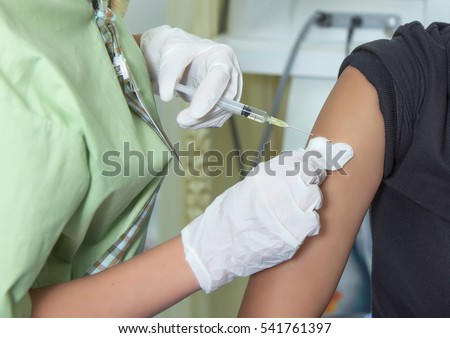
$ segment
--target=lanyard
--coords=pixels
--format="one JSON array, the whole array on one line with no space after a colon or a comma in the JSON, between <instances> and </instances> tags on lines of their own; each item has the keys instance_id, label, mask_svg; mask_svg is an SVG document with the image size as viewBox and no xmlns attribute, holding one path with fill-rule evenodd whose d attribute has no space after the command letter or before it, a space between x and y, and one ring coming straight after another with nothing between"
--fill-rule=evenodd
<instances>
[{"instance_id":1,"label":"lanyard","mask_svg":"<svg viewBox=\"0 0 450 338\"><path fill-rule=\"evenodd\" d=\"M108 0L93 0L94 10L94 18L102 37L116 73L129 107L131 111L135 112L139 116L151 127L170 150L175 157L179 160L178 155L168 137L163 130L152 117L145 105L139 93L139 89L133 76L129 66L122 52L118 37L118 33L115 26L116 15L108 6Z\"/></svg>"},{"instance_id":2,"label":"lanyard","mask_svg":"<svg viewBox=\"0 0 450 338\"><path fill-rule=\"evenodd\" d=\"M126 99L130 110L139 115L154 130L169 149L177 156L176 152L163 131L156 123L149 113L140 97L138 88L121 50L116 29L114 23L116 16L114 12L108 8L108 0L94 0L95 20L103 38L110 57ZM158 185L139 213L130 226L87 271L84 275L92 275L118 264L125 258L125 254L130 247L139 231L147 224L155 204L157 194L161 186L163 179L161 179Z\"/></svg>"}]
</instances>

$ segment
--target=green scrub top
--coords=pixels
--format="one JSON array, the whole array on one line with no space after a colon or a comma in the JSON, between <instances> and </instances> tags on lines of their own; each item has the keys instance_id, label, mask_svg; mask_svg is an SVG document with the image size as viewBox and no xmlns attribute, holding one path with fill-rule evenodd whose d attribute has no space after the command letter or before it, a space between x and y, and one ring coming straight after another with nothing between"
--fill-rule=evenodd
<instances>
[{"instance_id":1,"label":"green scrub top","mask_svg":"<svg viewBox=\"0 0 450 338\"><path fill-rule=\"evenodd\" d=\"M170 160L169 152L164 144L148 125L134 113L130 112L98 29L93 19L93 10L89 0L1 0L0 5L0 151L0 317L31 316L31 302L27 291L33 287L41 287L82 277L88 269L128 228L157 187ZM148 109L153 113L156 109L145 61L137 45L118 17L117 26L122 48ZM130 258L140 250L145 239L145 230L141 230L125 258Z\"/></svg>"}]
</instances>

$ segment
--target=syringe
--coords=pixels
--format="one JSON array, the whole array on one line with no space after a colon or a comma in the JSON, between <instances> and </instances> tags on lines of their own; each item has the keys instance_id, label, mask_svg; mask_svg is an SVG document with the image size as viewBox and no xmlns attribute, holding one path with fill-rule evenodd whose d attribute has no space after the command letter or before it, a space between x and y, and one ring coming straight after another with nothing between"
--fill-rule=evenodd
<instances>
[{"instance_id":1,"label":"syringe","mask_svg":"<svg viewBox=\"0 0 450 338\"><path fill-rule=\"evenodd\" d=\"M266 122L273 125L284 128L288 127L300 132L312 135L312 134L306 131L293 127L289 125L285 122L277 118L270 116L264 111L260 109L252 107L248 105L225 98L221 98L216 105L221 108L232 113L242 116L260 123L264 123ZM194 95L195 90L182 84L177 84L175 88L177 92L184 94L190 98L191 100Z\"/></svg>"}]
</instances>

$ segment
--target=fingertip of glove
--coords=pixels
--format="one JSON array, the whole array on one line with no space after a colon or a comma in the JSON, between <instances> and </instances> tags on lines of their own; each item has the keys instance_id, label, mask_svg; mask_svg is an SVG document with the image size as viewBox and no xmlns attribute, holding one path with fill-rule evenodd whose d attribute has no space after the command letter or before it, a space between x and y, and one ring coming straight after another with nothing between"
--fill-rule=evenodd
<instances>
[{"instance_id":1,"label":"fingertip of glove","mask_svg":"<svg viewBox=\"0 0 450 338\"><path fill-rule=\"evenodd\" d=\"M343 143L334 143L326 138L324 137L316 137L311 139L305 151L314 151L318 152L321 156L314 159L325 169L332 171L338 170L343 168L347 162L348 162L353 158L354 154L353 148L349 144Z\"/></svg>"},{"instance_id":2,"label":"fingertip of glove","mask_svg":"<svg viewBox=\"0 0 450 338\"><path fill-rule=\"evenodd\" d=\"M354 152L353 148L349 145L344 143L337 143L336 146L337 151L339 151L343 152L343 153L342 157L338 159L338 162L340 166L341 167L336 169L338 169L343 168L346 163L350 161L353 157L354 156Z\"/></svg>"},{"instance_id":3,"label":"fingertip of glove","mask_svg":"<svg viewBox=\"0 0 450 338\"><path fill-rule=\"evenodd\" d=\"M189 108L187 108L178 113L176 120L180 127L184 129L192 129L198 121L190 115Z\"/></svg>"},{"instance_id":4,"label":"fingertip of glove","mask_svg":"<svg viewBox=\"0 0 450 338\"><path fill-rule=\"evenodd\" d=\"M161 87L159 89L159 95L161 100L165 102L168 102L172 100L174 96L173 90L168 90L167 88Z\"/></svg>"},{"instance_id":5,"label":"fingertip of glove","mask_svg":"<svg viewBox=\"0 0 450 338\"><path fill-rule=\"evenodd\" d=\"M179 112L176 118L176 120L180 127L185 128L186 128L186 119L184 115L184 110L180 112Z\"/></svg>"},{"instance_id":6,"label":"fingertip of glove","mask_svg":"<svg viewBox=\"0 0 450 338\"><path fill-rule=\"evenodd\" d=\"M316 168L316 170L312 173L308 175L305 176L307 176L306 180L304 177L301 178L306 185L320 185L323 183L327 176L327 173L325 169L321 168Z\"/></svg>"},{"instance_id":7,"label":"fingertip of glove","mask_svg":"<svg viewBox=\"0 0 450 338\"><path fill-rule=\"evenodd\" d=\"M190 107L190 114L193 118L198 119L199 119L206 115L213 107L208 101L203 100L199 100L197 101L192 103Z\"/></svg>"}]
</instances>

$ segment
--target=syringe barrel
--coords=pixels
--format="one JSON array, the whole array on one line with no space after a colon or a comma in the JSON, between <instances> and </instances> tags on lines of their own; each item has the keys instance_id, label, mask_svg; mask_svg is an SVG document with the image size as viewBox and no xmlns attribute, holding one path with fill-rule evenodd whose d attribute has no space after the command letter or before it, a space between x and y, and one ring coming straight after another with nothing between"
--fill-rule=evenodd
<instances>
[{"instance_id":1,"label":"syringe barrel","mask_svg":"<svg viewBox=\"0 0 450 338\"><path fill-rule=\"evenodd\" d=\"M268 116L266 112L256 108L249 106L245 106L242 114L240 115L244 116L249 119L253 120L257 122L262 123L268 122Z\"/></svg>"},{"instance_id":2,"label":"syringe barrel","mask_svg":"<svg viewBox=\"0 0 450 338\"><path fill-rule=\"evenodd\" d=\"M215 105L227 111L235 114L240 115L260 123L268 122L268 116L266 112L257 108L252 107L226 98L221 98ZM176 90L186 95L187 95L191 100L194 94L194 90L182 84L178 84L176 87Z\"/></svg>"},{"instance_id":3,"label":"syringe barrel","mask_svg":"<svg viewBox=\"0 0 450 338\"><path fill-rule=\"evenodd\" d=\"M242 116L260 123L266 122L268 117L266 112L256 108L237 102L223 98L222 97L216 105L225 110Z\"/></svg>"},{"instance_id":4,"label":"syringe barrel","mask_svg":"<svg viewBox=\"0 0 450 338\"><path fill-rule=\"evenodd\" d=\"M227 111L240 115L243 110L245 106L244 104L223 98L221 98L215 105ZM177 84L176 86L176 90L181 93L186 95L190 100L192 99L195 93L195 90L182 84Z\"/></svg>"}]
</instances>

